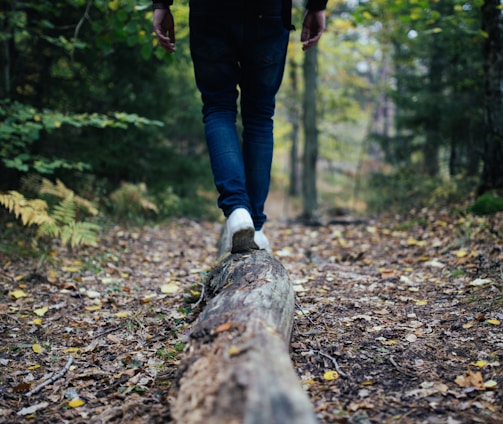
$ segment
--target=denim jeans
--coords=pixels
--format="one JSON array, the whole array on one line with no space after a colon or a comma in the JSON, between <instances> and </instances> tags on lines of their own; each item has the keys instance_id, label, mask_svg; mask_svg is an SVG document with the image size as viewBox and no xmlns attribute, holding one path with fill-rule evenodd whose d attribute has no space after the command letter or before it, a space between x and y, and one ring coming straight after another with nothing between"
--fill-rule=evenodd
<instances>
[{"instance_id":1,"label":"denim jeans","mask_svg":"<svg viewBox=\"0 0 503 424\"><path fill-rule=\"evenodd\" d=\"M249 210L256 230L261 229L265 221L264 206L269 190L273 150L273 118L275 107L275 98L283 76L289 33L282 20L282 0L190 0L190 45L197 87L201 93L203 104L203 118L205 133L215 185L219 193L218 205L226 217L239 206ZM243 130L241 142L236 123L238 114L238 97Z\"/></svg>"}]
</instances>

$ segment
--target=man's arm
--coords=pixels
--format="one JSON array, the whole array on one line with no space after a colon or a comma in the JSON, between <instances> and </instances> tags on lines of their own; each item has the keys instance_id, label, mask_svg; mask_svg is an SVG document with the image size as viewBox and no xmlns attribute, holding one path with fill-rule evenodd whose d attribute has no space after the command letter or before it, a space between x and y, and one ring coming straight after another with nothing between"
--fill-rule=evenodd
<instances>
[{"instance_id":1,"label":"man's arm","mask_svg":"<svg viewBox=\"0 0 503 424\"><path fill-rule=\"evenodd\" d=\"M303 50L307 50L317 44L325 28L326 16L325 11L327 0L308 0L306 6L306 13L304 17L301 34L301 40L303 44Z\"/></svg>"},{"instance_id":2,"label":"man's arm","mask_svg":"<svg viewBox=\"0 0 503 424\"><path fill-rule=\"evenodd\" d=\"M175 41L174 20L169 7L173 4L173 0L153 0L152 5L154 12L153 22L154 30L157 36L160 46L169 53L175 53Z\"/></svg>"}]
</instances>

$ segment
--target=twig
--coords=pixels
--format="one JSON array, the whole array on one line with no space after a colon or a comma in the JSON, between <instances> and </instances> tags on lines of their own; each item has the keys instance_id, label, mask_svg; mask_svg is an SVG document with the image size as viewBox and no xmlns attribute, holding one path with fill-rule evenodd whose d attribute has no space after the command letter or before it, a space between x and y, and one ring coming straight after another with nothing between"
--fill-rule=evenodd
<instances>
[{"instance_id":1,"label":"twig","mask_svg":"<svg viewBox=\"0 0 503 424\"><path fill-rule=\"evenodd\" d=\"M83 24L85 19L89 20L89 11L92 4L92 0L88 0L84 14L79 21L75 28L74 35L74 41L72 47L71 53L70 54L72 62L74 59L75 47L75 43L77 42L80 30Z\"/></svg>"},{"instance_id":2,"label":"twig","mask_svg":"<svg viewBox=\"0 0 503 424\"><path fill-rule=\"evenodd\" d=\"M316 326L316 324L304 311L300 305L296 302L295 303L295 307L300 310L303 316L308 319L308 321L315 326Z\"/></svg>"},{"instance_id":3,"label":"twig","mask_svg":"<svg viewBox=\"0 0 503 424\"><path fill-rule=\"evenodd\" d=\"M201 284L202 287L201 292L201 293L198 300L197 301L193 306L193 308L195 308L204 300L205 292L205 284Z\"/></svg>"},{"instance_id":4,"label":"twig","mask_svg":"<svg viewBox=\"0 0 503 424\"><path fill-rule=\"evenodd\" d=\"M336 370L340 376L344 378L348 378L348 375L340 369L340 368L335 358L321 351L315 351L320 355L325 357L330 360L331 360Z\"/></svg>"},{"instance_id":5,"label":"twig","mask_svg":"<svg viewBox=\"0 0 503 424\"><path fill-rule=\"evenodd\" d=\"M407 371L402 367L395 362L394 358L390 355L389 358L390 363L401 373L409 377L415 377L417 376Z\"/></svg>"},{"instance_id":6,"label":"twig","mask_svg":"<svg viewBox=\"0 0 503 424\"><path fill-rule=\"evenodd\" d=\"M60 378L64 376L70 367L73 361L73 356L70 356L64 368L58 373L52 376L52 377L45 381L40 384L30 391L26 393L26 396L30 396L37 393L43 389L46 386L54 382Z\"/></svg>"}]
</instances>

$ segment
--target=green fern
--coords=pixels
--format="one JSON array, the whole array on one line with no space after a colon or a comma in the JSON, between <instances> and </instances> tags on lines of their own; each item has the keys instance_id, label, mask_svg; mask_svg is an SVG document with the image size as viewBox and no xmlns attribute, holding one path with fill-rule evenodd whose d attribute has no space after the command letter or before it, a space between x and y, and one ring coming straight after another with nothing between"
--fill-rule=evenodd
<instances>
[{"instance_id":1,"label":"green fern","mask_svg":"<svg viewBox=\"0 0 503 424\"><path fill-rule=\"evenodd\" d=\"M74 200L73 191L68 197L64 199L58 204L54 208L51 215L53 222L40 225L36 238L38 239L47 236L59 239L63 245L69 244L72 248L78 245L89 245L96 246L97 233L101 227L96 224L85 222L76 221L76 214L77 206Z\"/></svg>"}]
</instances>

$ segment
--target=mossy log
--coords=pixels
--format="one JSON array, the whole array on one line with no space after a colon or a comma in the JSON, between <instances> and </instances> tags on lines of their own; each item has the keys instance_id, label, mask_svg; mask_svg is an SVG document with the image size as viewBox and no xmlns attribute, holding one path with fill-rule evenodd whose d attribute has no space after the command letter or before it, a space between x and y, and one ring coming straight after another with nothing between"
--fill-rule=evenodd
<instances>
[{"instance_id":1,"label":"mossy log","mask_svg":"<svg viewBox=\"0 0 503 424\"><path fill-rule=\"evenodd\" d=\"M289 346L294 316L294 294L291 282L282 264L264 251L254 251L249 253L229 255L211 271L205 286L206 306L192 327L190 338L180 376L173 393L171 412L174 422L188 424L229 424L233 423L260 424L309 424L317 422L313 409L305 392L301 386L289 355Z\"/></svg>"}]
</instances>

